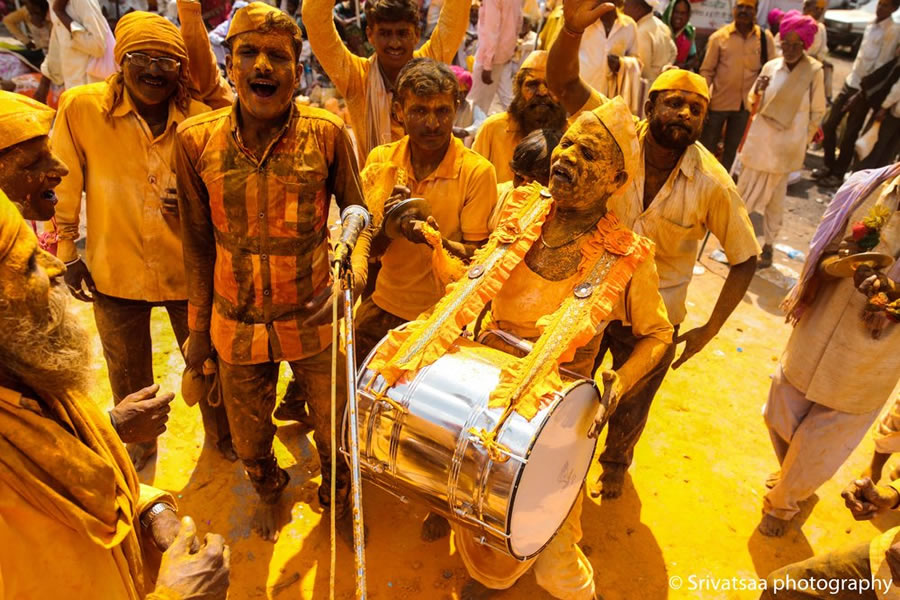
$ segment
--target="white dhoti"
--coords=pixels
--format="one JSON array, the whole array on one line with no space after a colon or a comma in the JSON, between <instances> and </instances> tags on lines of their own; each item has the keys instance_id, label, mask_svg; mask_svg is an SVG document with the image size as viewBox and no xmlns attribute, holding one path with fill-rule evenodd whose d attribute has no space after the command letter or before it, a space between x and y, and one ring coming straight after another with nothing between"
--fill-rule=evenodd
<instances>
[{"instance_id":1,"label":"white dhoti","mask_svg":"<svg viewBox=\"0 0 900 600\"><path fill-rule=\"evenodd\" d=\"M765 513L782 520L791 520L799 511L798 503L810 497L818 488L832 477L862 440L878 415L880 407L865 414L853 414L834 410L810 400L787 380L780 364L773 378L764 414L770 434L778 436L788 444L786 453L782 461L780 478L775 486L765 495L763 509Z\"/></svg>"},{"instance_id":2,"label":"white dhoti","mask_svg":"<svg viewBox=\"0 0 900 600\"><path fill-rule=\"evenodd\" d=\"M581 517L584 494L582 490L572 510L556 535L537 557L526 561L520 561L484 545L479 544L473 532L456 524L452 524L456 547L470 576L486 587L499 590L508 589L533 566L537 583L554 597L564 600L592 600L595 592L592 566L577 544L582 537Z\"/></svg>"},{"instance_id":3,"label":"white dhoti","mask_svg":"<svg viewBox=\"0 0 900 600\"><path fill-rule=\"evenodd\" d=\"M765 244L774 245L782 225L785 199L790 172L780 173L769 172L753 169L745 166L742 170L738 179L738 193L744 201L748 214L757 213L763 217L763 231L756 231L757 237L762 237Z\"/></svg>"}]
</instances>

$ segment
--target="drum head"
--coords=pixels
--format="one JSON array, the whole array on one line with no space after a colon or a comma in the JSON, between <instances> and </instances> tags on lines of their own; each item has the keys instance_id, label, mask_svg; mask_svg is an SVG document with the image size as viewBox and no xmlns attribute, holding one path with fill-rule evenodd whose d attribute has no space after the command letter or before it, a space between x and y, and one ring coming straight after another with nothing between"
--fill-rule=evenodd
<instances>
[{"instance_id":1,"label":"drum head","mask_svg":"<svg viewBox=\"0 0 900 600\"><path fill-rule=\"evenodd\" d=\"M598 407L598 394L590 381L582 381L569 388L565 397L558 403L537 435L526 464L521 474L510 511L510 549L518 558L530 557L540 551L552 538L567 517L579 494L589 469L596 441L587 436Z\"/></svg>"}]
</instances>

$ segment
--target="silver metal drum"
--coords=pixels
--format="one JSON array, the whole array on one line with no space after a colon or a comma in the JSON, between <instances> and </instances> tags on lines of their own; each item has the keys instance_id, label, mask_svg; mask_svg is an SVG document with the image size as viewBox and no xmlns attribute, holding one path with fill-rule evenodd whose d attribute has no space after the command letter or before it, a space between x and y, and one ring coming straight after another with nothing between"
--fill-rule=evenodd
<instances>
[{"instance_id":1,"label":"silver metal drum","mask_svg":"<svg viewBox=\"0 0 900 600\"><path fill-rule=\"evenodd\" d=\"M498 382L502 366L512 358L508 354L461 338L447 354L389 389L387 396L406 410L402 412L373 394L383 386L380 377L369 387L373 374L368 367L375 350L359 370L358 387L360 455L363 477L406 501L411 497L426 503L433 511L477 531L481 542L521 560L535 556L554 536L572 508L589 469L596 440L587 436L600 401L593 380L578 380L567 383L530 422L517 413L509 417L499 433L498 442L509 449L508 461L494 462L471 429L491 431L502 415L502 409L487 409L489 395ZM343 440L348 435L345 416Z\"/></svg>"}]
</instances>

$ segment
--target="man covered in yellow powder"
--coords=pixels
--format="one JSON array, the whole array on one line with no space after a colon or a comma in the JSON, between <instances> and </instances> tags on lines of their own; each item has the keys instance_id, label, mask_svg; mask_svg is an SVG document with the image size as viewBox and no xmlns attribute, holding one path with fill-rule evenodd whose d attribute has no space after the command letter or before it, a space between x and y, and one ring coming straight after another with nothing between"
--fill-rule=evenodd
<instances>
[{"instance_id":1,"label":"man covered in yellow powder","mask_svg":"<svg viewBox=\"0 0 900 600\"><path fill-rule=\"evenodd\" d=\"M467 276L447 288L447 294L433 309L403 330L392 332L369 366L391 382L434 361L447 351L471 316L480 314L489 299L492 304L483 326L535 342L530 353L504 370L494 394L525 388L524 397L501 398L518 406L538 400L560 380L558 368L565 355L575 357L563 366L584 377L592 378L610 394L612 411L619 397L642 379L664 355L673 334L659 293L652 242L631 232L608 210L609 202L624 191L639 155L638 142L631 114L621 98L581 115L567 131L552 155L549 191L535 183L519 188L505 206L496 230L475 257ZM475 534L455 525L456 546L472 579L464 585L460 598L472 600L490 597L496 590L508 589L533 565L538 583L557 599L588 600L595 597L592 566L577 545L581 537L582 494L555 537L536 558L521 562L478 543ZM633 354L613 371L594 370L594 359L602 337L598 333L611 319L622 319L628 313L637 342ZM511 351L502 341L498 348Z\"/></svg>"},{"instance_id":2,"label":"man covered in yellow powder","mask_svg":"<svg viewBox=\"0 0 900 600\"><path fill-rule=\"evenodd\" d=\"M312 50L336 88L346 99L361 164L376 146L398 140L404 136L404 129L393 109L399 72L414 57L425 57L450 64L464 39L469 20L470 0L445 0L438 23L428 40L417 50L420 37L419 3L414 0L372 0L365 3L366 34L376 53L368 59L353 55L342 42L333 23L332 13L335 3L331 0L305 0L302 5L302 17Z\"/></svg>"},{"instance_id":3,"label":"man covered in yellow powder","mask_svg":"<svg viewBox=\"0 0 900 600\"><path fill-rule=\"evenodd\" d=\"M651 239L656 245L655 258L660 280L660 291L677 334L675 344L685 342L685 349L676 362L674 344L650 375L625 398L611 420L605 449L599 460L604 468L598 486L592 492L610 500L621 495L626 472L631 463L635 447L646 424L652 401L671 364L676 369L711 341L740 302L753 277L759 248L749 217L730 177L710 152L698 142L709 106L709 89L702 76L674 68L663 72L652 85L645 108L646 119L637 122L640 153L630 186L612 210L628 226ZM565 26L548 54L548 82L570 114L591 109L608 100L580 79L578 55L583 30L615 7L611 3L597 4L591 0L564 0ZM732 267L706 324L678 335L678 329L686 315L686 297L701 239L709 232L717 237ZM608 326L599 359L609 350L616 366L629 357L636 340L627 320Z\"/></svg>"},{"instance_id":4,"label":"man covered in yellow powder","mask_svg":"<svg viewBox=\"0 0 900 600\"><path fill-rule=\"evenodd\" d=\"M177 519L174 500L169 494L140 484L128 455L106 416L87 396L90 340L67 305L70 299L63 282L64 264L38 247L37 239L7 196L0 191L0 325L4 333L0 340L0 541L0 597L13 599L100 598L107 600L175 600L183 598L219 600L227 594L230 553L221 536L207 534L203 542L196 537L196 528L191 518ZM144 559L164 551L155 589Z\"/></svg>"},{"instance_id":5,"label":"man covered in yellow powder","mask_svg":"<svg viewBox=\"0 0 900 600\"><path fill-rule=\"evenodd\" d=\"M228 75L238 91L236 104L184 122L178 130L177 155L178 192L188 284L190 337L186 361L189 367L198 368L215 353L234 448L260 498L252 525L264 539L275 540L290 511L280 502L290 477L278 464L272 447L276 429L272 421L279 365L288 362L298 381L304 381L323 478L317 497L322 508L330 505L331 469L331 293L327 217L332 194L341 208L364 203L356 162L345 126L331 113L297 104L293 99L300 68L301 32L294 21L278 9L255 1L235 13L226 38ZM349 472L343 459L337 465L335 510L342 534L350 534ZM355 280L361 290L366 282L368 246L358 243L354 253ZM346 400L344 375L339 374L333 384L337 386L337 414L341 414Z\"/></svg>"},{"instance_id":6,"label":"man covered in yellow powder","mask_svg":"<svg viewBox=\"0 0 900 600\"><path fill-rule=\"evenodd\" d=\"M117 24L115 57L122 70L107 81L79 87L63 94L51 146L70 170L58 188L57 220L59 232L58 257L67 264L66 281L76 298L93 303L94 315L104 352L116 405L129 394L153 384L153 351L150 330L150 311L155 307L165 308L180 349L188 339L187 295L176 192L174 151L176 127L190 116L209 111L208 107L190 98L188 51L178 29L160 15L136 11L123 17ZM224 411L203 398L199 405L217 448L232 461L234 457ZM129 451L138 471L156 452L156 438L129 445ZM76 251L83 192L86 204L87 228L85 259Z\"/></svg>"},{"instance_id":7,"label":"man covered in yellow powder","mask_svg":"<svg viewBox=\"0 0 900 600\"><path fill-rule=\"evenodd\" d=\"M469 258L489 236L488 221L497 199L497 187L493 168L486 159L466 147L452 132L458 102L456 77L448 66L427 58L414 58L404 67L398 80L395 111L407 130L408 135L398 141L375 148L369 156L362 178L367 184L367 200L374 215L382 214L385 201L392 202L411 197L423 198L429 203L432 225L440 230L443 244L451 254L464 259ZM424 220L404 220L403 239L387 241L378 236L373 244L373 257L383 247L382 264L372 296L363 300L357 311L357 356L361 361L390 330L416 317L433 306L443 296L444 288L432 271L432 250L422 232ZM376 197L379 192L393 189L392 198ZM404 180L406 185L394 187L395 182Z\"/></svg>"},{"instance_id":8,"label":"man covered in yellow powder","mask_svg":"<svg viewBox=\"0 0 900 600\"><path fill-rule=\"evenodd\" d=\"M502 183L513 179L513 173L510 165L516 145L527 135L536 129L550 129L563 130L566 126L566 111L549 89L546 80L547 51L535 51L527 56L514 79L514 94L512 102L506 111L492 115L486 119L477 133L472 148L491 162L496 170L498 183Z\"/></svg>"},{"instance_id":9,"label":"man covered in yellow powder","mask_svg":"<svg viewBox=\"0 0 900 600\"><path fill-rule=\"evenodd\" d=\"M46 106L23 95L0 91L0 188L27 219L46 221L54 217L56 200L55 189L69 171L50 148L49 135L55 112ZM159 384L155 384L128 395L110 411L110 419L121 440L128 443L154 439L165 430L173 394L158 394Z\"/></svg>"}]
</instances>

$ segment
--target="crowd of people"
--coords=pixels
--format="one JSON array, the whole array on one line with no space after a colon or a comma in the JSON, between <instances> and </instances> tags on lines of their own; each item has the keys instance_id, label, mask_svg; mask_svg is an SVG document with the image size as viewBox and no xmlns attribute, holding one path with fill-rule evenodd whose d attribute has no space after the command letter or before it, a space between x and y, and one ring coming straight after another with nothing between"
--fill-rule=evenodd
<instances>
[{"instance_id":1,"label":"crowd of people","mask_svg":"<svg viewBox=\"0 0 900 600\"><path fill-rule=\"evenodd\" d=\"M804 0L802 9L761 15L756 0L735 0L732 20L702 43L690 22L691 2L565 0L544 5L528 0L430 0L394 0L213 3L71 0L27 0L3 22L21 45L0 52L0 400L0 598L225 598L231 553L221 535L200 537L171 494L140 484L138 472L154 459L174 397L154 384L153 356L165 350L150 334L151 309L165 308L186 367L181 392L188 405L198 404L207 439L226 460L240 462L257 495L251 525L262 539L274 541L290 519L289 475L274 456L275 419L303 421L312 431L322 475L315 502L333 516L338 537L355 545L350 468L333 447L333 414L342 415L348 400L343 348L332 348L335 294L329 212L372 214L343 265L353 282L356 366L379 372L391 383L438 360L476 325L484 345L510 355L490 402L530 419L565 375L594 381L603 398L594 425L607 430L597 480L585 482L585 493L611 503L619 497L655 398L667 375L704 350L743 299L757 270L771 266L791 176L804 168L808 146L821 137L826 161L814 174L822 187L837 189L811 240L799 282L783 301L792 332L778 363L763 414L781 470L769 476L758 531L782 537L804 501L835 474L883 412L900 377L900 163L895 163L900 106L900 28L890 19L900 0L880 0L847 80L832 101L821 0ZM451 534L470 578L459 593L466 600L488 598L533 568L538 584L558 599L597 599L592 564L581 551L581 492L558 532L540 553L524 561L483 545L465 525L431 512L422 524L422 539L431 544ZM900 527L866 544L787 566L771 575L900 579ZM879 423L872 465L843 491L855 519L900 506L900 482L880 484L888 456L900 448L900 397ZM713 308L694 328L683 329L698 250L709 233L717 239L729 268ZM72 314L71 300L90 302L113 396L102 415L85 372L91 341ZM868 121L878 136L866 156L856 157L857 139ZM281 363L288 363L293 379L281 400L275 394ZM408 207L391 234L387 214L397 206ZM495 432L481 431L483 444L496 449ZM834 597L786 591L777 598Z\"/></svg>"}]
</instances>

